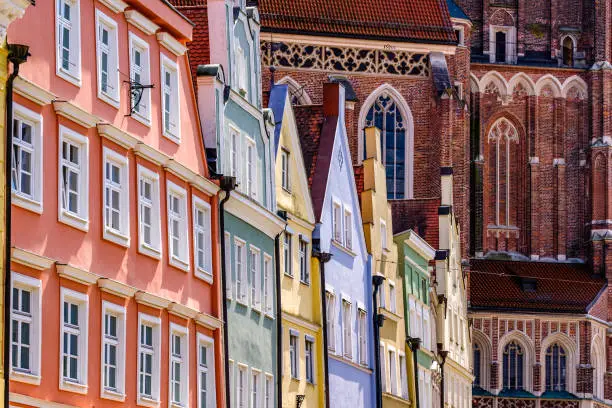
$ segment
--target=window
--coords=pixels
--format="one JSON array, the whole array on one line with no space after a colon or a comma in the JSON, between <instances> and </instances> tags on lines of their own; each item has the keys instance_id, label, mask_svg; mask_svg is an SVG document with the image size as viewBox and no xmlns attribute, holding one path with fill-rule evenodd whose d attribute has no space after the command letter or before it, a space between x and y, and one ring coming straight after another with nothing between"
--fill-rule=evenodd
<instances>
[{"instance_id":1,"label":"window","mask_svg":"<svg viewBox=\"0 0 612 408\"><path fill-rule=\"evenodd\" d=\"M101 397L104 398L123 400L125 392L125 308L103 300L102 305L102 354L101 358L102 372L102 380Z\"/></svg>"},{"instance_id":2,"label":"window","mask_svg":"<svg viewBox=\"0 0 612 408\"><path fill-rule=\"evenodd\" d=\"M546 391L567 391L567 355L563 347L557 343L555 343L547 348L546 353Z\"/></svg>"},{"instance_id":3,"label":"window","mask_svg":"<svg viewBox=\"0 0 612 408\"><path fill-rule=\"evenodd\" d=\"M231 234L225 230L224 236L225 256L225 261L226 295L227 299L232 299L233 294L234 282L232 276L232 255Z\"/></svg>"},{"instance_id":4,"label":"window","mask_svg":"<svg viewBox=\"0 0 612 408\"><path fill-rule=\"evenodd\" d=\"M523 379L524 353L522 347L517 342L513 341L505 345L503 356L503 388L513 390L523 390Z\"/></svg>"},{"instance_id":5,"label":"window","mask_svg":"<svg viewBox=\"0 0 612 408\"><path fill-rule=\"evenodd\" d=\"M274 390L273 379L272 375L266 374L265 379L264 402L264 407L262 408L272 408L274 404L274 393L273 395Z\"/></svg>"},{"instance_id":6,"label":"window","mask_svg":"<svg viewBox=\"0 0 612 408\"><path fill-rule=\"evenodd\" d=\"M347 299L343 299L342 303L343 343L343 352L345 357L351 359L352 357L352 335L351 318L352 308L351 304Z\"/></svg>"},{"instance_id":7,"label":"window","mask_svg":"<svg viewBox=\"0 0 612 408\"><path fill-rule=\"evenodd\" d=\"M406 358L404 354L400 353L399 356L399 365L401 385L401 397L406 400L408 399L408 392L407 373ZM431 392L431 388L427 388L425 395L425 399ZM424 406L430 406L429 404Z\"/></svg>"},{"instance_id":8,"label":"window","mask_svg":"<svg viewBox=\"0 0 612 408\"><path fill-rule=\"evenodd\" d=\"M192 199L193 205L193 217L194 239L195 271L196 276L200 277L207 281L212 282L213 277L212 272L212 243L211 220L211 212L210 205L194 195Z\"/></svg>"},{"instance_id":9,"label":"window","mask_svg":"<svg viewBox=\"0 0 612 408\"><path fill-rule=\"evenodd\" d=\"M12 203L38 213L42 213L42 119L41 115L19 105L13 103L13 133L11 182L13 199Z\"/></svg>"},{"instance_id":10,"label":"window","mask_svg":"<svg viewBox=\"0 0 612 408\"><path fill-rule=\"evenodd\" d=\"M501 63L506 62L506 40L507 34L503 31L497 31L495 34L495 56L496 62Z\"/></svg>"},{"instance_id":11,"label":"window","mask_svg":"<svg viewBox=\"0 0 612 408\"><path fill-rule=\"evenodd\" d=\"M187 217L186 190L173 183L168 181L167 184L167 205L169 260L170 264L180 269L187 271L189 270L189 254L187 234Z\"/></svg>"},{"instance_id":12,"label":"window","mask_svg":"<svg viewBox=\"0 0 612 408\"><path fill-rule=\"evenodd\" d=\"M387 228L386 223L384 220L380 220L380 227L381 241L382 249L384 250L388 250L387 232Z\"/></svg>"},{"instance_id":13,"label":"window","mask_svg":"<svg viewBox=\"0 0 612 408\"><path fill-rule=\"evenodd\" d=\"M157 317L150 316L140 313L139 318L138 379L138 403L144 403L145 404L159 401L160 372L160 347L161 339L160 328L161 320Z\"/></svg>"},{"instance_id":14,"label":"window","mask_svg":"<svg viewBox=\"0 0 612 408\"><path fill-rule=\"evenodd\" d=\"M290 373L292 378L297 379L299 378L299 333L291 328L289 337Z\"/></svg>"},{"instance_id":15,"label":"window","mask_svg":"<svg viewBox=\"0 0 612 408\"><path fill-rule=\"evenodd\" d=\"M482 387L481 380L481 361L482 351L480 345L477 343L473 343L473 370L474 380L473 385L478 387Z\"/></svg>"},{"instance_id":16,"label":"window","mask_svg":"<svg viewBox=\"0 0 612 408\"><path fill-rule=\"evenodd\" d=\"M383 283L379 286L378 305L379 308L386 308L386 298L385 283L383 280Z\"/></svg>"},{"instance_id":17,"label":"window","mask_svg":"<svg viewBox=\"0 0 612 408\"><path fill-rule=\"evenodd\" d=\"M40 384L41 352L40 348L41 342L41 298L40 293L41 281L15 272L11 272L12 297L10 337L11 341L11 380Z\"/></svg>"},{"instance_id":18,"label":"window","mask_svg":"<svg viewBox=\"0 0 612 408\"><path fill-rule=\"evenodd\" d=\"M359 358L359 363L362 365L368 365L368 359L367 352L368 354L367 345L367 313L361 306L358 310L358 336Z\"/></svg>"},{"instance_id":19,"label":"window","mask_svg":"<svg viewBox=\"0 0 612 408\"><path fill-rule=\"evenodd\" d=\"M385 357L385 348L384 343L380 342L379 353L379 357L381 368L381 375L382 389L384 392L388 392L387 370L386 366L387 366L386 362L387 360Z\"/></svg>"},{"instance_id":20,"label":"window","mask_svg":"<svg viewBox=\"0 0 612 408\"><path fill-rule=\"evenodd\" d=\"M65 288L61 288L62 319L60 343L61 357L60 366L61 373L60 385L60 389L70 391L81 393L87 393L87 372L88 342L87 338L88 334L88 299L86 294L73 291Z\"/></svg>"},{"instance_id":21,"label":"window","mask_svg":"<svg viewBox=\"0 0 612 408\"><path fill-rule=\"evenodd\" d=\"M236 401L236 408L247 408L248 404L247 387L247 366L242 364L238 364L237 380Z\"/></svg>"},{"instance_id":22,"label":"window","mask_svg":"<svg viewBox=\"0 0 612 408\"><path fill-rule=\"evenodd\" d=\"M292 234L286 231L285 232L283 238L283 251L284 273L287 275L293 277L292 262Z\"/></svg>"},{"instance_id":23,"label":"window","mask_svg":"<svg viewBox=\"0 0 612 408\"><path fill-rule=\"evenodd\" d=\"M257 199L258 172L257 171L257 151L255 143L253 140L247 137L245 145L246 145L246 188L244 192L246 195L254 199Z\"/></svg>"},{"instance_id":24,"label":"window","mask_svg":"<svg viewBox=\"0 0 612 408\"><path fill-rule=\"evenodd\" d=\"M299 243L299 252L300 274L300 281L306 284L310 283L308 252L308 242L301 237L300 236Z\"/></svg>"},{"instance_id":25,"label":"window","mask_svg":"<svg viewBox=\"0 0 612 408\"><path fill-rule=\"evenodd\" d=\"M128 179L128 159L114 151L104 147L103 153L104 155L104 185L103 190L104 204L104 238L123 246L129 246L129 208L130 204L129 200Z\"/></svg>"},{"instance_id":26,"label":"window","mask_svg":"<svg viewBox=\"0 0 612 408\"><path fill-rule=\"evenodd\" d=\"M272 258L268 255L264 253L264 306L266 315L272 316L273 310L273 287L274 283L273 281L272 262Z\"/></svg>"},{"instance_id":27,"label":"window","mask_svg":"<svg viewBox=\"0 0 612 408\"><path fill-rule=\"evenodd\" d=\"M251 246L249 250L249 258L250 291L251 307L257 309L261 309L261 277L260 273L261 267L261 260L260 253L259 249Z\"/></svg>"},{"instance_id":28,"label":"window","mask_svg":"<svg viewBox=\"0 0 612 408\"><path fill-rule=\"evenodd\" d=\"M464 27L460 26L454 26L453 28L455 33L457 42L459 46L464 46L465 44L465 34Z\"/></svg>"},{"instance_id":29,"label":"window","mask_svg":"<svg viewBox=\"0 0 612 408\"><path fill-rule=\"evenodd\" d=\"M389 284L389 309L392 313L396 313L397 309L396 308L396 288L394 283L390 281Z\"/></svg>"},{"instance_id":30,"label":"window","mask_svg":"<svg viewBox=\"0 0 612 408\"><path fill-rule=\"evenodd\" d=\"M59 221L63 222L76 228L86 231L88 230L88 221L89 217L88 210L89 185L88 174L88 139L85 137L65 127L60 125L59 134L59 143L61 147L59 153L59 178L60 182L59 191Z\"/></svg>"},{"instance_id":31,"label":"window","mask_svg":"<svg viewBox=\"0 0 612 408\"><path fill-rule=\"evenodd\" d=\"M306 381L309 383L314 384L314 338L306 335L305 340L305 357L306 377Z\"/></svg>"},{"instance_id":32,"label":"window","mask_svg":"<svg viewBox=\"0 0 612 408\"><path fill-rule=\"evenodd\" d=\"M172 404L182 406L188 403L187 399L189 392L189 365L188 354L189 347L188 338L188 329L172 323L170 325L170 333L169 380L169 400Z\"/></svg>"},{"instance_id":33,"label":"window","mask_svg":"<svg viewBox=\"0 0 612 408\"><path fill-rule=\"evenodd\" d=\"M178 69L177 64L162 54L161 57L161 72L162 112L162 121L163 135L178 143L180 140L180 131L179 94Z\"/></svg>"},{"instance_id":34,"label":"window","mask_svg":"<svg viewBox=\"0 0 612 408\"><path fill-rule=\"evenodd\" d=\"M197 368L198 376L198 408L212 408L216 406L215 374L214 351L214 343L213 339L198 332L198 364Z\"/></svg>"},{"instance_id":35,"label":"window","mask_svg":"<svg viewBox=\"0 0 612 408\"><path fill-rule=\"evenodd\" d=\"M229 378L226 380L229 381L230 389L231 408L235 408L237 406L236 401L236 390L235 369L235 365L233 360L229 359Z\"/></svg>"},{"instance_id":36,"label":"window","mask_svg":"<svg viewBox=\"0 0 612 408\"><path fill-rule=\"evenodd\" d=\"M246 243L238 238L235 238L235 259L236 281L236 300L246 305L247 301L247 269L246 248Z\"/></svg>"},{"instance_id":37,"label":"window","mask_svg":"<svg viewBox=\"0 0 612 408\"><path fill-rule=\"evenodd\" d=\"M132 82L142 85L151 85L150 70L150 59L149 46L147 42L138 37L133 33L129 32L130 50L130 77ZM133 94L131 96L132 117L147 125L150 124L151 89L143 89L141 95Z\"/></svg>"},{"instance_id":38,"label":"window","mask_svg":"<svg viewBox=\"0 0 612 408\"><path fill-rule=\"evenodd\" d=\"M563 65L568 66L573 66L574 58L574 42L571 36L566 36L562 42L562 51Z\"/></svg>"},{"instance_id":39,"label":"window","mask_svg":"<svg viewBox=\"0 0 612 408\"><path fill-rule=\"evenodd\" d=\"M389 199L398 199L409 198L406 189L406 178L410 163L406 148L407 143L409 123L399 106L390 93L384 91L373 103L366 116L363 133L365 141L365 129L369 127L376 127L381 130L381 156L386 169L387 179L387 194ZM363 153L365 158L365 143L363 143L364 147Z\"/></svg>"},{"instance_id":40,"label":"window","mask_svg":"<svg viewBox=\"0 0 612 408\"><path fill-rule=\"evenodd\" d=\"M341 213L342 211L340 203L333 202L333 239L339 243L342 243L342 217Z\"/></svg>"},{"instance_id":41,"label":"window","mask_svg":"<svg viewBox=\"0 0 612 408\"><path fill-rule=\"evenodd\" d=\"M241 138L240 133L236 128L230 127L230 155L229 162L230 166L229 171L231 176L236 177L237 182L240 184L241 182L239 171L240 141Z\"/></svg>"},{"instance_id":42,"label":"window","mask_svg":"<svg viewBox=\"0 0 612 408\"><path fill-rule=\"evenodd\" d=\"M261 386L260 382L261 372L252 368L251 375L251 408L260 408L261 390Z\"/></svg>"},{"instance_id":43,"label":"window","mask_svg":"<svg viewBox=\"0 0 612 408\"><path fill-rule=\"evenodd\" d=\"M285 149L281 149L281 184L283 189L290 191L290 187L289 162L290 153Z\"/></svg>"},{"instance_id":44,"label":"window","mask_svg":"<svg viewBox=\"0 0 612 408\"><path fill-rule=\"evenodd\" d=\"M328 329L327 333L328 339L328 350L332 351L336 351L336 327L335 296L332 292L326 291L326 322Z\"/></svg>"},{"instance_id":45,"label":"window","mask_svg":"<svg viewBox=\"0 0 612 408\"><path fill-rule=\"evenodd\" d=\"M397 384L397 371L396 354L395 350L389 348L388 353L389 362L390 386L390 392L394 395L398 395Z\"/></svg>"},{"instance_id":46,"label":"window","mask_svg":"<svg viewBox=\"0 0 612 408\"><path fill-rule=\"evenodd\" d=\"M248 92L248 76L246 56L244 50L241 45L237 42L235 49L235 78L237 87L239 92L245 97L247 96Z\"/></svg>"},{"instance_id":47,"label":"window","mask_svg":"<svg viewBox=\"0 0 612 408\"><path fill-rule=\"evenodd\" d=\"M98 97L116 107L119 107L119 73L118 52L117 23L97 9L96 12L96 19L97 35L96 40L97 62L98 88Z\"/></svg>"},{"instance_id":48,"label":"window","mask_svg":"<svg viewBox=\"0 0 612 408\"><path fill-rule=\"evenodd\" d=\"M80 40L80 13L79 0L56 0L56 39L57 43L56 54L56 74L75 85L80 86L81 80L81 63Z\"/></svg>"},{"instance_id":49,"label":"window","mask_svg":"<svg viewBox=\"0 0 612 408\"><path fill-rule=\"evenodd\" d=\"M152 171L138 164L138 199L139 211L138 215L139 229L139 252L159 259L161 252L160 207L159 174Z\"/></svg>"},{"instance_id":50,"label":"window","mask_svg":"<svg viewBox=\"0 0 612 408\"><path fill-rule=\"evenodd\" d=\"M344 216L344 246L349 249L352 249L352 216L351 212L345 209Z\"/></svg>"}]
</instances>

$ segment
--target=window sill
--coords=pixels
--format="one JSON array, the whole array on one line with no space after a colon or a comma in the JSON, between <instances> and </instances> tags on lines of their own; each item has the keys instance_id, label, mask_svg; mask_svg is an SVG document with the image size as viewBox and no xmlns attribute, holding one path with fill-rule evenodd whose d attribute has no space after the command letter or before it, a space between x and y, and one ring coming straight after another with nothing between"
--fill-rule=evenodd
<instances>
[{"instance_id":1,"label":"window sill","mask_svg":"<svg viewBox=\"0 0 612 408\"><path fill-rule=\"evenodd\" d=\"M284 192L290 195L292 195L292 192L290 188L286 187L281 187Z\"/></svg>"},{"instance_id":2,"label":"window sill","mask_svg":"<svg viewBox=\"0 0 612 408\"><path fill-rule=\"evenodd\" d=\"M294 275L290 273L284 272L284 276L285 276L292 279L294 278Z\"/></svg>"},{"instance_id":3,"label":"window sill","mask_svg":"<svg viewBox=\"0 0 612 408\"><path fill-rule=\"evenodd\" d=\"M300 382L300 379L297 377L293 375L289 376L291 377L291 381Z\"/></svg>"},{"instance_id":4,"label":"window sill","mask_svg":"<svg viewBox=\"0 0 612 408\"><path fill-rule=\"evenodd\" d=\"M137 405L141 406L150 407L157 407L161 404L159 400L154 400L154 399L143 396L138 396L137 403Z\"/></svg>"},{"instance_id":5,"label":"window sill","mask_svg":"<svg viewBox=\"0 0 612 408\"><path fill-rule=\"evenodd\" d=\"M107 227L104 227L103 238L108 241L112 242L116 244L124 247L129 248L130 244L130 240L129 235L125 235L118 231L116 231Z\"/></svg>"},{"instance_id":6,"label":"window sill","mask_svg":"<svg viewBox=\"0 0 612 408\"><path fill-rule=\"evenodd\" d=\"M117 109L119 109L120 105L120 102L118 98L119 97L115 98L99 90L97 95L100 100L108 104Z\"/></svg>"},{"instance_id":7,"label":"window sill","mask_svg":"<svg viewBox=\"0 0 612 408\"><path fill-rule=\"evenodd\" d=\"M264 315L264 317L269 318L267 319L274 320L275 318L275 316L270 312L265 312Z\"/></svg>"},{"instance_id":8,"label":"window sill","mask_svg":"<svg viewBox=\"0 0 612 408\"><path fill-rule=\"evenodd\" d=\"M60 212L59 214L58 221L77 229L78 229L84 232L88 232L89 228L89 220L84 219L77 215L68 211L64 210L60 208Z\"/></svg>"},{"instance_id":9,"label":"window sill","mask_svg":"<svg viewBox=\"0 0 612 408\"><path fill-rule=\"evenodd\" d=\"M212 274L209 273L199 268L196 268L194 276L212 285L214 280Z\"/></svg>"},{"instance_id":10,"label":"window sill","mask_svg":"<svg viewBox=\"0 0 612 408\"><path fill-rule=\"evenodd\" d=\"M248 308L249 306L247 301L243 299L237 298L235 299L236 303L240 305Z\"/></svg>"},{"instance_id":11,"label":"window sill","mask_svg":"<svg viewBox=\"0 0 612 408\"><path fill-rule=\"evenodd\" d=\"M255 312L259 314L262 314L261 306L257 305L251 305L251 309L254 313Z\"/></svg>"},{"instance_id":12,"label":"window sill","mask_svg":"<svg viewBox=\"0 0 612 408\"><path fill-rule=\"evenodd\" d=\"M137 251L143 255L148 256L157 260L161 260L161 251L141 242Z\"/></svg>"},{"instance_id":13,"label":"window sill","mask_svg":"<svg viewBox=\"0 0 612 408\"><path fill-rule=\"evenodd\" d=\"M310 286L310 281L305 281L301 279L300 280L300 284L301 284L308 287Z\"/></svg>"},{"instance_id":14,"label":"window sill","mask_svg":"<svg viewBox=\"0 0 612 408\"><path fill-rule=\"evenodd\" d=\"M10 380L34 385L40 385L41 381L41 376L35 374L17 371L12 369L10 373Z\"/></svg>"},{"instance_id":15,"label":"window sill","mask_svg":"<svg viewBox=\"0 0 612 408\"><path fill-rule=\"evenodd\" d=\"M179 145L181 144L181 141L180 136L176 136L170 133L165 130L163 130L162 135L167 139Z\"/></svg>"},{"instance_id":16,"label":"window sill","mask_svg":"<svg viewBox=\"0 0 612 408\"><path fill-rule=\"evenodd\" d=\"M151 122L150 115L143 115L139 113L135 112L131 114L132 118L137 121L143 125L149 127L150 129L151 125Z\"/></svg>"},{"instance_id":17,"label":"window sill","mask_svg":"<svg viewBox=\"0 0 612 408\"><path fill-rule=\"evenodd\" d=\"M19 194L13 191L11 195L12 201L10 202L14 205L38 214L42 214L43 210L42 203L32 199Z\"/></svg>"},{"instance_id":18,"label":"window sill","mask_svg":"<svg viewBox=\"0 0 612 408\"><path fill-rule=\"evenodd\" d=\"M126 397L126 395L122 393L110 390L104 389L101 392L100 396L101 398L120 402L124 402Z\"/></svg>"},{"instance_id":19,"label":"window sill","mask_svg":"<svg viewBox=\"0 0 612 408\"><path fill-rule=\"evenodd\" d=\"M332 244L341 251L347 254L352 257L356 257L358 255L357 254L353 252L350 248L343 246L341 243L334 239L333 241L332 239Z\"/></svg>"},{"instance_id":20,"label":"window sill","mask_svg":"<svg viewBox=\"0 0 612 408\"><path fill-rule=\"evenodd\" d=\"M56 65L56 75L61 78L74 85L80 88L81 86L81 79L80 75L75 75L61 68L61 65Z\"/></svg>"},{"instance_id":21,"label":"window sill","mask_svg":"<svg viewBox=\"0 0 612 408\"><path fill-rule=\"evenodd\" d=\"M61 379L60 382L59 389L62 390L80 394L87 394L88 392L88 386L85 384L78 383L65 380L66 379Z\"/></svg>"},{"instance_id":22,"label":"window sill","mask_svg":"<svg viewBox=\"0 0 612 408\"><path fill-rule=\"evenodd\" d=\"M189 272L190 268L189 263L177 258L173 256L170 256L169 263L172 266L185 272Z\"/></svg>"}]
</instances>

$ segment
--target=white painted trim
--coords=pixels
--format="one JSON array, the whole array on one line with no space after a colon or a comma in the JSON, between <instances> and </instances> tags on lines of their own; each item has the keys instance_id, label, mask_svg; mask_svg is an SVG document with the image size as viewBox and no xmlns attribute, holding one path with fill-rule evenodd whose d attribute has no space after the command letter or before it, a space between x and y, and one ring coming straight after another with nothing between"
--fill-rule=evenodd
<instances>
[{"instance_id":1,"label":"white painted trim","mask_svg":"<svg viewBox=\"0 0 612 408\"><path fill-rule=\"evenodd\" d=\"M44 106L52 103L57 98L54 94L34 83L29 80L22 77L16 77L13 86L13 91L18 94L31 101L41 106Z\"/></svg>"},{"instance_id":2,"label":"white painted trim","mask_svg":"<svg viewBox=\"0 0 612 408\"><path fill-rule=\"evenodd\" d=\"M282 319L295 325L300 327L313 333L319 333L322 328L321 325L311 322L299 316L292 315L282 310L281 315Z\"/></svg>"},{"instance_id":3,"label":"white painted trim","mask_svg":"<svg viewBox=\"0 0 612 408\"><path fill-rule=\"evenodd\" d=\"M127 22L141 30L144 34L150 35L154 34L161 28L136 10L131 9L124 12L125 17Z\"/></svg>"},{"instance_id":4,"label":"white painted trim","mask_svg":"<svg viewBox=\"0 0 612 408\"><path fill-rule=\"evenodd\" d=\"M184 55L187 50L187 47L177 40L170 34L167 32L159 32L156 34L159 44L163 46L175 55L180 56Z\"/></svg>"},{"instance_id":5,"label":"white painted trim","mask_svg":"<svg viewBox=\"0 0 612 408\"><path fill-rule=\"evenodd\" d=\"M106 6L115 13L119 13L124 11L128 6L129 5L121 0L99 0L100 2Z\"/></svg>"},{"instance_id":6,"label":"white painted trim","mask_svg":"<svg viewBox=\"0 0 612 408\"><path fill-rule=\"evenodd\" d=\"M64 380L62 372L63 366L63 360L62 356L63 352L64 332L63 321L60 317L59 325L60 325L59 364L59 389L80 394L88 394L88 372L89 340L88 336L89 316L89 299L87 293L78 292L64 287L60 287L60 298L59 306L61 312L63 309L63 303L68 300L79 304L79 309L83 307L85 311L79 310L79 356L78 354L79 363L79 382L75 383Z\"/></svg>"},{"instance_id":7,"label":"white painted trim","mask_svg":"<svg viewBox=\"0 0 612 408\"><path fill-rule=\"evenodd\" d=\"M171 158L163 153L152 147L148 145L143 142L138 142L134 149L135 154L150 161L155 164L160 166L164 166Z\"/></svg>"},{"instance_id":8,"label":"white painted trim","mask_svg":"<svg viewBox=\"0 0 612 408\"><path fill-rule=\"evenodd\" d=\"M186 272L190 271L190 258L189 235L190 216L187 203L188 197L186 189L167 179L166 184L166 199L167 235L168 257L168 261L170 265ZM171 195L179 197L180 210L182 214L182 222L179 226L181 233L179 236L179 251L184 252L182 258L173 255L171 248L172 242L170 216L169 196Z\"/></svg>"},{"instance_id":9,"label":"white painted trim","mask_svg":"<svg viewBox=\"0 0 612 408\"><path fill-rule=\"evenodd\" d=\"M409 236L404 242L406 244L428 261L435 259L435 249L432 247L421 237L413 230L408 230Z\"/></svg>"},{"instance_id":10,"label":"white painted trim","mask_svg":"<svg viewBox=\"0 0 612 408\"><path fill-rule=\"evenodd\" d=\"M191 204L192 202L192 224L194 264L194 272L195 276L211 284L213 283L213 264L212 260L213 250L212 219L212 213L210 204L206 202L197 196L192 194ZM198 250L197 246L196 219L196 209L202 212L204 216L204 249L205 255L204 266L202 269L198 264L197 258Z\"/></svg>"},{"instance_id":11,"label":"white painted trim","mask_svg":"<svg viewBox=\"0 0 612 408\"><path fill-rule=\"evenodd\" d=\"M9 402L21 404L32 407L57 408L79 408L79 407L71 405L64 404L43 400L33 397L17 393L11 392L9 395Z\"/></svg>"},{"instance_id":12,"label":"white painted trim","mask_svg":"<svg viewBox=\"0 0 612 408\"><path fill-rule=\"evenodd\" d=\"M121 84L119 76L119 53L118 30L118 26L117 22L105 14L99 9L95 8L95 13L96 63L97 97L101 100L118 109L120 105L120 98ZM107 61L108 63L108 85L110 89L106 92L102 92L101 59L101 48L100 27L106 27L109 32L109 53Z\"/></svg>"},{"instance_id":13,"label":"white painted trim","mask_svg":"<svg viewBox=\"0 0 612 408\"><path fill-rule=\"evenodd\" d=\"M107 278L102 277L98 279L97 284L101 291L117 296L127 299L131 298L137 293L138 289L121 282Z\"/></svg>"},{"instance_id":14,"label":"white painted trim","mask_svg":"<svg viewBox=\"0 0 612 408\"><path fill-rule=\"evenodd\" d=\"M142 85L146 85L151 83L151 55L149 43L141 38L134 32L130 31L128 35L129 41L129 53L130 75L130 79L135 78L132 69L134 65L133 56L134 48L138 48L147 54L141 56L141 82L146 82ZM133 112L131 117L149 128L151 125L151 97L152 89L144 89L141 101L145 101L146 105L146 111ZM131 105L131 97L130 99L130 107Z\"/></svg>"},{"instance_id":15,"label":"white painted trim","mask_svg":"<svg viewBox=\"0 0 612 408\"><path fill-rule=\"evenodd\" d=\"M266 234L269 238L274 238L285 229L285 222L277 216L254 201L239 194L232 194L229 201L226 204L225 208L228 212L237 217L252 225Z\"/></svg>"},{"instance_id":16,"label":"white painted trim","mask_svg":"<svg viewBox=\"0 0 612 408\"><path fill-rule=\"evenodd\" d=\"M162 253L161 213L161 199L159 173L156 172L138 163L137 168L137 185L136 187L138 199L138 251L143 254L151 257L160 261ZM152 184L151 198L151 245L145 243L142 228L142 216L141 209L143 201L142 199L140 183L143 179Z\"/></svg>"},{"instance_id":17,"label":"white painted trim","mask_svg":"<svg viewBox=\"0 0 612 408\"><path fill-rule=\"evenodd\" d=\"M129 161L128 157L119 153L114 150L107 147L103 147L102 174L102 209L102 217L103 239L113 242L128 249L130 245L130 216L129 212L130 206L130 195L129 182L131 179L129 169ZM114 164L120 168L120 196L119 231L107 226L106 204L105 202L106 196L105 192L107 183L105 171L107 164Z\"/></svg>"},{"instance_id":18,"label":"white painted trim","mask_svg":"<svg viewBox=\"0 0 612 408\"><path fill-rule=\"evenodd\" d=\"M194 319L200 313L194 309L184 305L174 302L173 302L168 305L167 310L172 314L179 317L186 319Z\"/></svg>"},{"instance_id":19,"label":"white painted trim","mask_svg":"<svg viewBox=\"0 0 612 408\"><path fill-rule=\"evenodd\" d=\"M139 139L109 123L97 123L97 129L100 136L105 138L127 149L134 149L139 142Z\"/></svg>"},{"instance_id":20,"label":"white painted trim","mask_svg":"<svg viewBox=\"0 0 612 408\"><path fill-rule=\"evenodd\" d=\"M102 299L100 335L101 333L101 352L100 367L101 371L100 382L100 398L112 400L121 402L125 401L126 395L125 391L126 385L126 377L125 373L126 365L126 350L127 334L126 330L127 310L125 305L120 305ZM116 330L117 330L116 373L116 379L117 391L110 390L104 388L104 370L105 316L108 311L118 319Z\"/></svg>"},{"instance_id":21,"label":"white painted trim","mask_svg":"<svg viewBox=\"0 0 612 408\"><path fill-rule=\"evenodd\" d=\"M137 373L137 379L136 383L137 391L137 405L151 407L156 407L160 405L161 397L161 348L162 343L161 338L162 334L161 319L157 317L139 311L138 316L138 337ZM139 387L140 361L141 344L140 339L140 329L143 324L147 324L153 327L152 339L153 353L152 361L153 360L151 388L152 399L141 395Z\"/></svg>"},{"instance_id":22,"label":"white painted trim","mask_svg":"<svg viewBox=\"0 0 612 408\"><path fill-rule=\"evenodd\" d=\"M60 54L59 24L60 9L59 9L60 3L56 1L55 4L54 26L55 36L54 46L55 50L55 72L57 76L78 87L82 85L82 54L81 49L82 43L81 39L82 35L81 13L80 0L74 0L72 4L74 6L71 11L75 18L71 23L72 30L76 31L74 38L70 37L71 46L69 51L76 52L76 58L74 71L64 69L62 65L62 59Z\"/></svg>"},{"instance_id":23,"label":"white painted trim","mask_svg":"<svg viewBox=\"0 0 612 408\"><path fill-rule=\"evenodd\" d=\"M56 268L57 272L60 277L88 286L96 283L100 277L99 275L93 273L68 264L63 264L57 263Z\"/></svg>"},{"instance_id":24,"label":"white painted trim","mask_svg":"<svg viewBox=\"0 0 612 408\"><path fill-rule=\"evenodd\" d=\"M11 247L11 261L28 267L40 271L49 269L55 264L54 260L27 250L15 247Z\"/></svg>"},{"instance_id":25,"label":"white painted trim","mask_svg":"<svg viewBox=\"0 0 612 408\"><path fill-rule=\"evenodd\" d=\"M142 304L158 309L166 309L172 302L172 301L150 293L139 290L134 295L136 302Z\"/></svg>"},{"instance_id":26,"label":"white painted trim","mask_svg":"<svg viewBox=\"0 0 612 408\"><path fill-rule=\"evenodd\" d=\"M181 94L181 87L180 89L181 79L178 64L163 53L160 52L160 103L162 131L162 135L175 143L180 144L181 142L181 112L180 108ZM174 121L175 131L172 133L166 131L164 124L164 116L165 102L164 93L165 81L164 74L166 71L170 72L175 78L170 98L171 105L174 105L170 111L170 122Z\"/></svg>"},{"instance_id":27,"label":"white painted trim","mask_svg":"<svg viewBox=\"0 0 612 408\"><path fill-rule=\"evenodd\" d=\"M65 101L53 101L53 106L55 111L57 115L62 116L86 128L90 128L94 127L98 123L103 122L100 118L90 113L76 105L71 102Z\"/></svg>"},{"instance_id":28,"label":"white painted trim","mask_svg":"<svg viewBox=\"0 0 612 408\"><path fill-rule=\"evenodd\" d=\"M518 72L507 82L507 88L509 95L512 95L516 85L521 84L527 91L529 96L533 96L536 95L536 85L534 81L529 76L522 72Z\"/></svg>"},{"instance_id":29,"label":"white painted trim","mask_svg":"<svg viewBox=\"0 0 612 408\"><path fill-rule=\"evenodd\" d=\"M168 341L168 397L168 406L177 408L182 407L189 407L190 391L189 375L191 368L189 358L189 350L191 345L188 327L171 322L169 326ZM181 403L179 404L172 401L172 386L171 382L172 376L172 357L172 335L180 335L181 358L180 385L181 390L180 393Z\"/></svg>"},{"instance_id":30,"label":"white painted trim","mask_svg":"<svg viewBox=\"0 0 612 408\"><path fill-rule=\"evenodd\" d=\"M196 319L196 323L202 326L211 330L220 330L223 326L223 321L217 318L206 313L202 312L197 315Z\"/></svg>"},{"instance_id":31,"label":"white painted trim","mask_svg":"<svg viewBox=\"0 0 612 408\"><path fill-rule=\"evenodd\" d=\"M538 96L542 96L542 89L547 86L549 86L553 92L553 96L556 98L559 98L563 96L562 91L563 86L557 78L551 74L546 74L538 79L536 83L536 93Z\"/></svg>"}]
</instances>

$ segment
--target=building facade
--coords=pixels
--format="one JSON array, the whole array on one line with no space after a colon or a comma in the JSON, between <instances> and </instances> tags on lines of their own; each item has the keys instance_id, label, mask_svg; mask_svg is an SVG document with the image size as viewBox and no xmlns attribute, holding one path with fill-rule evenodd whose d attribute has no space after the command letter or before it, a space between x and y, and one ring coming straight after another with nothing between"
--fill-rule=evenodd
<instances>
[{"instance_id":1,"label":"building facade","mask_svg":"<svg viewBox=\"0 0 612 408\"><path fill-rule=\"evenodd\" d=\"M30 46L30 55L14 85L13 130L11 289L11 349L10 402L19 406L204 406L223 406L222 353L221 293L218 250L218 186L210 181L185 44L192 38L192 24L165 2L64 0L40 3L28 8L22 20L8 28L9 41Z\"/></svg>"},{"instance_id":2,"label":"building facade","mask_svg":"<svg viewBox=\"0 0 612 408\"><path fill-rule=\"evenodd\" d=\"M358 197L345 127L345 90L341 85L330 83L324 86L323 105L299 106L295 108L299 127L302 151L309 181L316 223L313 235L313 242L317 251L331 254L331 260L326 263L324 280L327 341L328 390L329 406L375 406L375 400L373 367L372 282L369 256L364 237Z\"/></svg>"}]
</instances>

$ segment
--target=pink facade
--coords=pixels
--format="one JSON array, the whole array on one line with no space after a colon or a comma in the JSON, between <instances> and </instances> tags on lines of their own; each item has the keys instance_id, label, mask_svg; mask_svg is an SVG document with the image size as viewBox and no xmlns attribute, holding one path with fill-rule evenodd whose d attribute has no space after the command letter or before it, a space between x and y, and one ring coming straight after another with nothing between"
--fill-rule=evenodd
<instances>
[{"instance_id":1,"label":"pink facade","mask_svg":"<svg viewBox=\"0 0 612 408\"><path fill-rule=\"evenodd\" d=\"M217 185L209 180L194 92L184 44L191 39L192 24L162 0L56 0L39 2L8 30L8 42L29 45L31 55L21 69L15 88L16 145L20 145L16 165L23 165L13 177L12 251L13 297L13 348L21 357L14 359L9 392L16 406L36 406L46 400L74 406L129 406L202 406L202 398L223 407L222 362L221 303L218 273ZM137 111L131 115L130 80L155 87L144 90Z\"/></svg>"}]
</instances>

